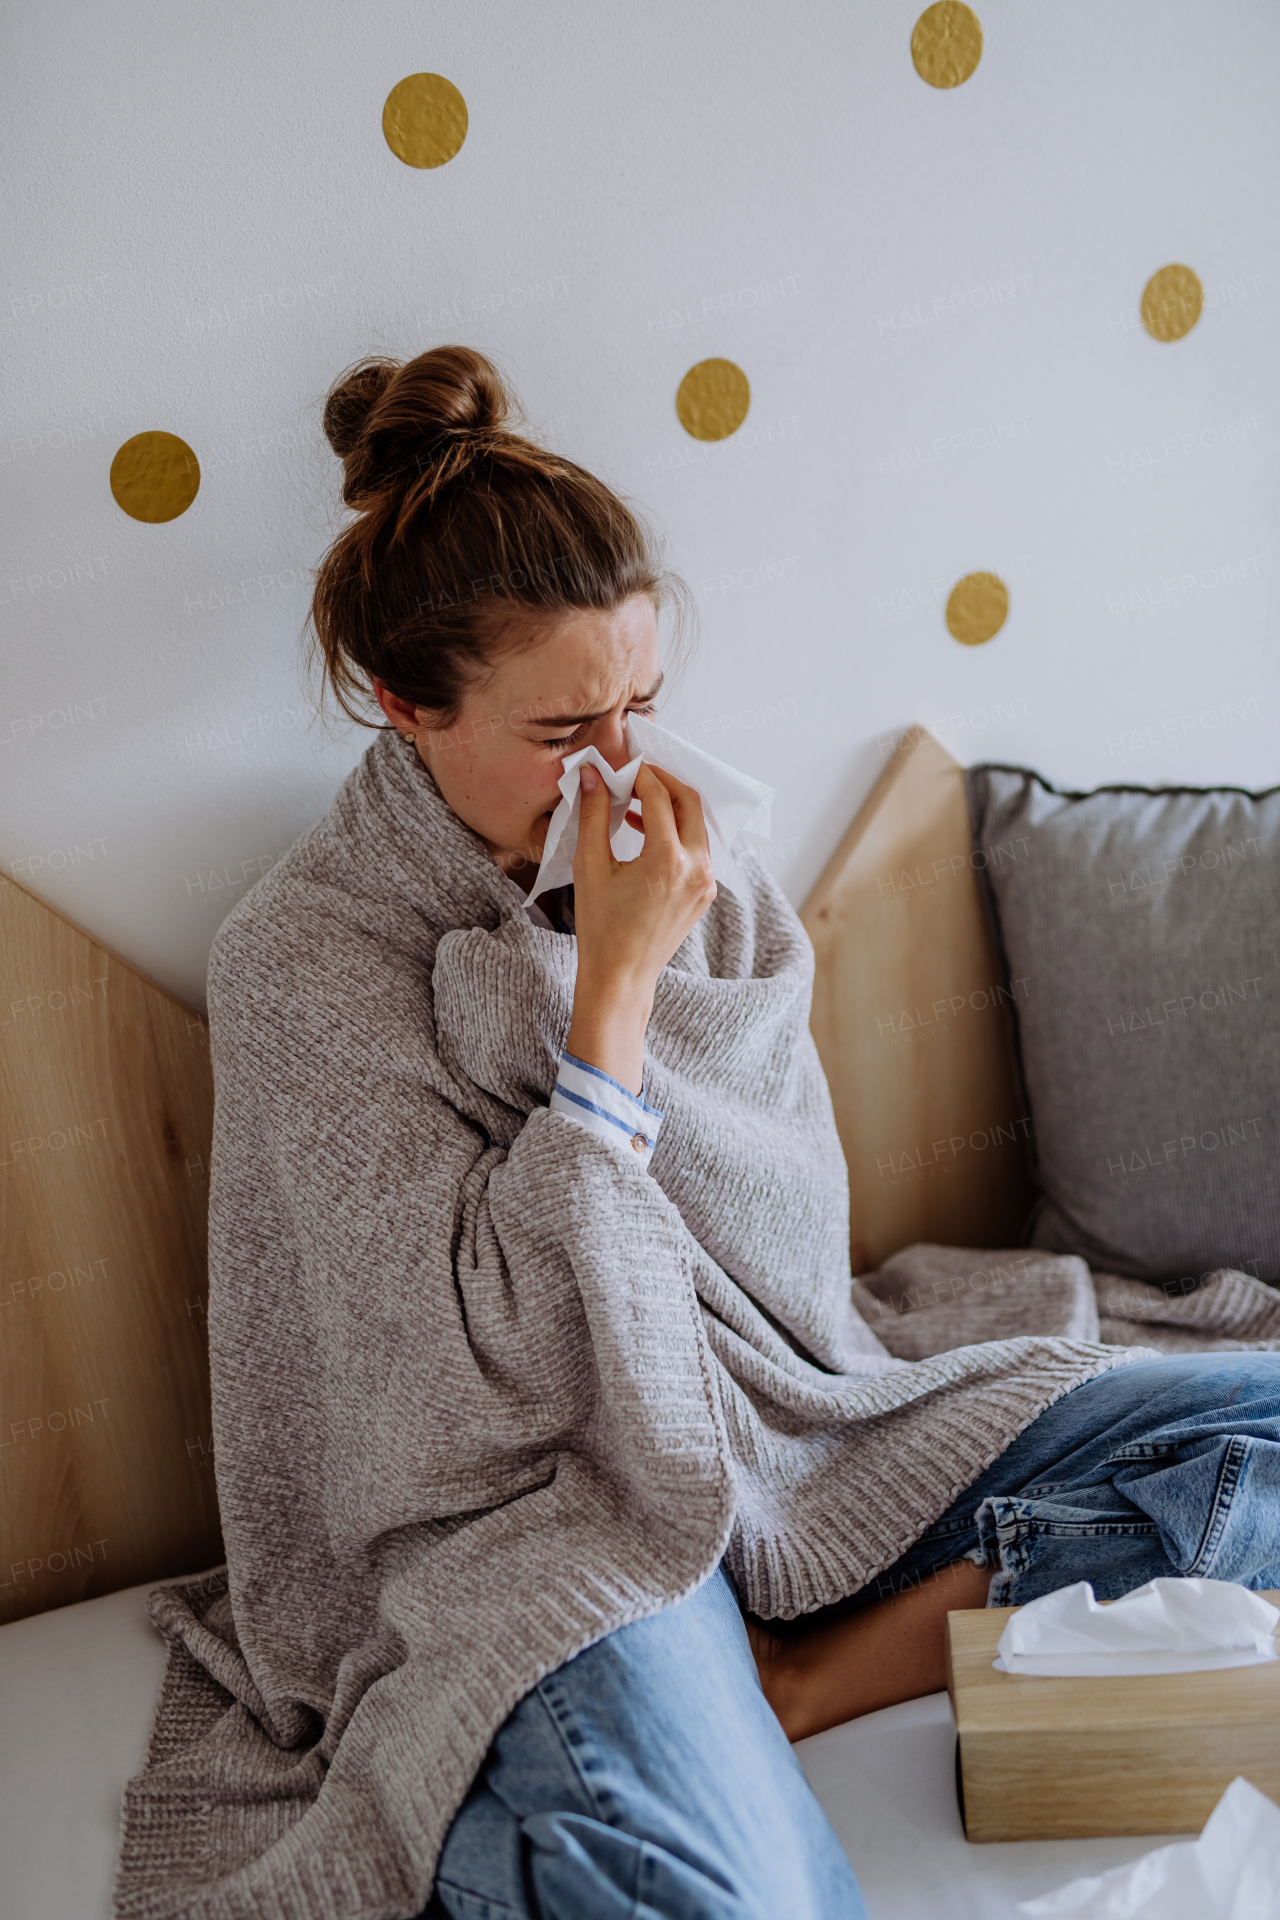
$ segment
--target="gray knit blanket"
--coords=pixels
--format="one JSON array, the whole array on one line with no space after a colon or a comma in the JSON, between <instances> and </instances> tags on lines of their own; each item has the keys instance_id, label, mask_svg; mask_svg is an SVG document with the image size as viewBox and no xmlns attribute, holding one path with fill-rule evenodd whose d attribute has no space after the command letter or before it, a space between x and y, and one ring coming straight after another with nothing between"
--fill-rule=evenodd
<instances>
[{"instance_id":1,"label":"gray knit blanket","mask_svg":"<svg viewBox=\"0 0 1280 1920\"><path fill-rule=\"evenodd\" d=\"M645 1053L645 1097L666 1115L650 1169L547 1108L572 1010L576 942L528 921L522 895L443 802L418 758L386 732L343 784L332 808L233 910L217 936L208 973L216 1100L210 1212L210 1331L215 1459L228 1568L157 1590L150 1611L170 1650L146 1765L125 1795L115 1913L192 1920L405 1920L426 1906L442 1839L496 1730L531 1685L591 1642L690 1593L725 1556L747 1607L790 1618L856 1590L897 1557L1041 1410L1075 1385L1128 1358L1113 1313L1103 1321L1081 1262L916 1250L931 1279L900 1265L852 1285L844 1165L808 1024L813 954L792 907L748 855L744 898L724 890L660 978ZM981 1286L971 1273L1022 1260L1021 1275ZM1253 1321L1216 1332L1266 1339L1252 1294Z\"/></svg>"}]
</instances>

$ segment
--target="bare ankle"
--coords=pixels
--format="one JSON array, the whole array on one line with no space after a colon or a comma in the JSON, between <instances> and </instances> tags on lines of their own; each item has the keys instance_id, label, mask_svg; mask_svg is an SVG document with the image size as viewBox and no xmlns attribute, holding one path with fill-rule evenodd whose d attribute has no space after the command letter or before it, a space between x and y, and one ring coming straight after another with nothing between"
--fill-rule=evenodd
<instances>
[{"instance_id":1,"label":"bare ankle","mask_svg":"<svg viewBox=\"0 0 1280 1920\"><path fill-rule=\"evenodd\" d=\"M792 1743L862 1715L940 1689L945 1683L945 1617L948 1610L984 1606L991 1570L961 1560L937 1570L898 1594L871 1602L856 1612L812 1629L780 1634L772 1624L749 1615L745 1622L764 1696Z\"/></svg>"},{"instance_id":2,"label":"bare ankle","mask_svg":"<svg viewBox=\"0 0 1280 1920\"><path fill-rule=\"evenodd\" d=\"M804 1705L802 1679L791 1640L773 1630L769 1622L747 1615L745 1623L762 1690L767 1701L790 1740L802 1737L793 1729L802 1723Z\"/></svg>"}]
</instances>

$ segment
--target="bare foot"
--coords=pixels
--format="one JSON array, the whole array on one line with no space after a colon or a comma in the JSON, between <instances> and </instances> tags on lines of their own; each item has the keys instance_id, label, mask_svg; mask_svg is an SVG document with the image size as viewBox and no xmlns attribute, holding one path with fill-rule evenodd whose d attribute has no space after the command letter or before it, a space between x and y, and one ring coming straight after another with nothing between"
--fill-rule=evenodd
<instances>
[{"instance_id":1,"label":"bare foot","mask_svg":"<svg viewBox=\"0 0 1280 1920\"><path fill-rule=\"evenodd\" d=\"M945 1624L948 1611L985 1606L993 1570L962 1559L924 1578L918 1586L795 1636L779 1634L769 1623L747 1615L746 1628L765 1696L792 1742L869 1712L940 1690L945 1684Z\"/></svg>"}]
</instances>

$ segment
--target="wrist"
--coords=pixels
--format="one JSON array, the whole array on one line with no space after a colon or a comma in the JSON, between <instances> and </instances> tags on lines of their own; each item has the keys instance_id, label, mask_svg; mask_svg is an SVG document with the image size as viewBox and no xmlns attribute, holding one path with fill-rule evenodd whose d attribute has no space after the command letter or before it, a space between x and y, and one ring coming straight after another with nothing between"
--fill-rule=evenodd
<instances>
[{"instance_id":1,"label":"wrist","mask_svg":"<svg viewBox=\"0 0 1280 1920\"><path fill-rule=\"evenodd\" d=\"M566 1042L567 1051L603 1072L635 1094L639 1095L643 1081L644 1036L652 1006L652 990L599 994L579 989L575 994L572 1019Z\"/></svg>"},{"instance_id":2,"label":"wrist","mask_svg":"<svg viewBox=\"0 0 1280 1920\"><path fill-rule=\"evenodd\" d=\"M657 980L647 974L615 969L610 970L585 968L579 964L574 987L573 1017L605 1022L639 1022L643 1029L651 1015Z\"/></svg>"}]
</instances>

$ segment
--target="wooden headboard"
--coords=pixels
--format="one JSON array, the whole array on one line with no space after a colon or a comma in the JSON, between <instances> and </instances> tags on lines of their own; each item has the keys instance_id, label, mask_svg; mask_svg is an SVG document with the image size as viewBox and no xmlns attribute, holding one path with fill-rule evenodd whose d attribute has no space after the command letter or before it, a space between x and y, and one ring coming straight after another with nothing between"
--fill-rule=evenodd
<instances>
[{"instance_id":1,"label":"wooden headboard","mask_svg":"<svg viewBox=\"0 0 1280 1920\"><path fill-rule=\"evenodd\" d=\"M205 1326L207 1185L213 1102L207 1028L199 1018L14 881L0 876L0 940L6 985L0 1009L0 1088L5 1122L0 1154L0 1623L133 1584L214 1565L222 1556L213 1474Z\"/></svg>"},{"instance_id":2,"label":"wooden headboard","mask_svg":"<svg viewBox=\"0 0 1280 1920\"><path fill-rule=\"evenodd\" d=\"M7 1125L0 1152L3 1253L0 1305L0 1623L140 1582L196 1571L222 1559L214 1483L205 1325L207 1192L213 1099L207 1028L198 1017L16 883L0 876L0 942L8 987L0 1012L0 1077ZM849 1168L855 1272L918 1239L985 1247L1018 1245L1029 1194L1022 1160L1027 1123L1015 1092L1007 1005L980 903L960 768L925 731L915 730L895 754L802 911L818 957L812 1022Z\"/></svg>"},{"instance_id":3,"label":"wooden headboard","mask_svg":"<svg viewBox=\"0 0 1280 1920\"><path fill-rule=\"evenodd\" d=\"M916 1241L994 1248L1019 1246L1031 1196L1025 1161L1031 1123L1018 1094L1009 1010L1014 992L1002 980L979 894L977 873L984 854L973 849L961 768L923 728L907 733L801 911L817 957L811 1028L829 1083L850 1180L853 1271L869 1271L891 1253Z\"/></svg>"}]
</instances>

